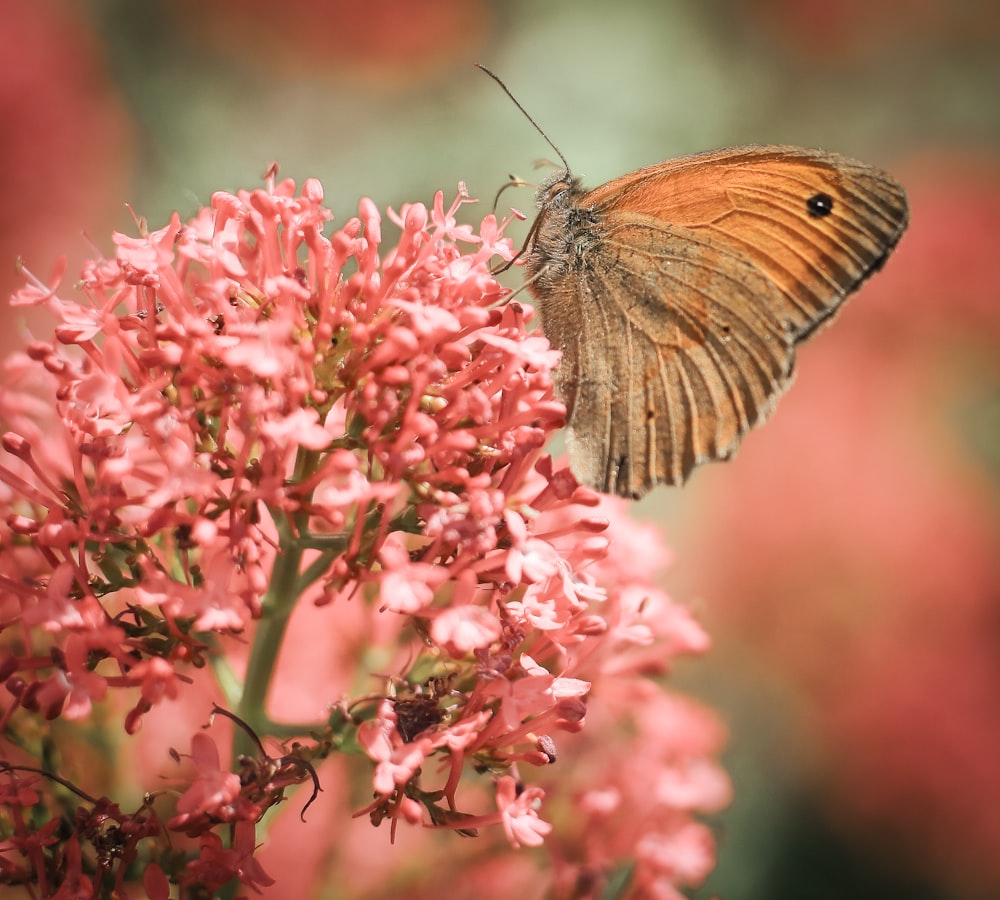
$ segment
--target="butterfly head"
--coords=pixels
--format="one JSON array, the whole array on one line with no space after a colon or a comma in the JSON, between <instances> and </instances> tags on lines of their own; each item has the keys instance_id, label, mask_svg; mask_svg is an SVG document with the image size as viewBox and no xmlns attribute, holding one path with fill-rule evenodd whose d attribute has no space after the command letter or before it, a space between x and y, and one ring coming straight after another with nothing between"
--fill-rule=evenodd
<instances>
[{"instance_id":1,"label":"butterfly head","mask_svg":"<svg viewBox=\"0 0 1000 900\"><path fill-rule=\"evenodd\" d=\"M579 196L583 191L579 180L568 168L564 167L555 171L542 181L535 193L535 199L536 207L540 210L546 210L565 207L571 205L575 197Z\"/></svg>"},{"instance_id":2,"label":"butterfly head","mask_svg":"<svg viewBox=\"0 0 1000 900\"><path fill-rule=\"evenodd\" d=\"M537 188L535 198L538 213L527 238L525 266L532 292L538 297L566 287L566 277L581 265L586 251L593 243L593 233L598 217L597 213L580 205L579 200L586 192L569 168L565 166L551 173Z\"/></svg>"}]
</instances>

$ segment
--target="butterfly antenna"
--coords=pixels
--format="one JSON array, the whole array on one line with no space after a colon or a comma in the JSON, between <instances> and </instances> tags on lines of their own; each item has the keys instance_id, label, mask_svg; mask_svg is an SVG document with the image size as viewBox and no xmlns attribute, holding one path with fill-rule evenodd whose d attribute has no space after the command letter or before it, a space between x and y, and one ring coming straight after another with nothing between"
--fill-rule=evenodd
<instances>
[{"instance_id":1,"label":"butterfly antenna","mask_svg":"<svg viewBox=\"0 0 1000 900\"><path fill-rule=\"evenodd\" d=\"M570 168L565 158L559 149L538 124L528 113L506 85L498 76L485 66L480 64L474 65L495 81L502 89L530 123L555 152L561 160L566 171L569 172Z\"/></svg>"}]
</instances>

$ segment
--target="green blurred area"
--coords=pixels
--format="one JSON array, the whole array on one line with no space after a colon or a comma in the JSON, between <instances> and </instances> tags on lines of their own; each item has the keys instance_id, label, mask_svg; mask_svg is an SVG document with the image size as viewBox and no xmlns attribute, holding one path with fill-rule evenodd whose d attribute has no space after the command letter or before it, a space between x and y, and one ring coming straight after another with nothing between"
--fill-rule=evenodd
<instances>
[{"instance_id":1,"label":"green blurred area","mask_svg":"<svg viewBox=\"0 0 1000 900\"><path fill-rule=\"evenodd\" d=\"M34 214L67 200L66 190L38 206L48 176L29 154L4 176L37 189L30 204L7 211L3 249L17 244L41 276L57 253L80 244L81 228L106 252L111 250L104 222L130 233L135 228L123 202L158 228L174 209L189 215L215 191L257 186L272 161L292 179L320 178L339 222L352 216L362 195L383 207L453 196L461 179L485 212L510 173L535 180L534 161L553 152L498 87L472 66L481 61L498 74L588 184L593 186L635 168L696 150L745 143L785 143L830 149L880 165L927 195L981 165L990 173L979 240L1000 239L1000 102L1000 5L984 0L894 0L884 3L777 0L686 2L400 2L156 2L97 1L86 4L39 3L35 13L61 22L60 41L89 31L88 73L126 118L125 139L91 138L120 180L120 192L93 199L72 223ZM993 859L963 878L940 860L931 829L909 830L910 808L895 827L882 813L862 821L836 802L838 758L815 725L818 692L798 679L804 669L771 660L767 642L724 620L727 606L711 594L699 569L723 567L740 546L718 540L712 554L713 514L729 490L727 466L696 477L689 491L657 490L636 511L665 522L679 549L673 585L677 597L704 604L719 644L711 657L684 665L678 681L723 711L733 734L726 764L736 783L736 802L718 819L719 869L696 896L748 900L902 897L933 900L1000 897L1000 874ZM962 377L943 403L954 415L954 439L977 461L963 460L996 488L1000 343L981 328L975 392ZM969 241L948 242L950 220L965 207L933 206L943 212L922 246L941 246L941 266ZM986 311L1000 307L1000 276L989 273L961 284L965 293L980 291ZM46 117L24 122L7 118L9 133L29 145L45 137ZM531 191L505 192L502 201L531 215ZM961 335L953 340L959 373L974 351ZM762 629L788 627L780 609L769 608ZM61 162L70 166L78 149L70 139L59 148ZM1000 613L987 640L1000 657ZM769 565L785 568L785 550L778 542ZM785 496L791 516L811 498ZM1000 794L967 798L1000 808ZM913 567L935 549L914 546ZM33 86L26 74L15 96L29 96ZM969 829L996 828L996 815L986 823L969 821ZM1000 699L1000 678L982 689ZM809 606L808 584L793 603ZM1000 746L982 748L1000 760ZM838 664L856 666L849 653Z\"/></svg>"},{"instance_id":2,"label":"green blurred area","mask_svg":"<svg viewBox=\"0 0 1000 900\"><path fill-rule=\"evenodd\" d=\"M533 161L553 153L498 89L470 65L480 61L496 71L591 185L667 157L718 146L746 143L786 143L829 148L884 164L923 148L969 144L992 148L1000 135L1000 106L993 101L1000 78L996 13L988 3L898 4L895 18L865 4L846 5L842 37L830 36L824 10L838 3L722 2L570 2L481 4L480 28L471 35L443 33L440 46L408 47L404 35L368 35L387 58L380 72L338 58L332 36L330 56L296 57L293 46L274 47L288 31L316 28L337 34L337 15L321 4L288 4L283 11L264 4L227 4L206 30L199 4L138 4L121 1L93 4L92 22L105 46L113 80L127 102L138 136L132 204L154 221L184 202L203 202L213 189L253 185L273 159L289 177L321 177L332 206L347 215L365 193L382 205L430 199L438 188L450 193L462 178L473 195L489 200L511 170L530 180ZM318 19L279 28L279 20L313 6ZM914 22L922 6L939 9L921 28ZM419 15L400 3L386 17ZM422 57L412 75L406 53ZM532 201L527 191L514 202L527 209ZM951 34L939 27L937 17L955 24ZM813 5L816 22L801 11Z\"/></svg>"}]
</instances>

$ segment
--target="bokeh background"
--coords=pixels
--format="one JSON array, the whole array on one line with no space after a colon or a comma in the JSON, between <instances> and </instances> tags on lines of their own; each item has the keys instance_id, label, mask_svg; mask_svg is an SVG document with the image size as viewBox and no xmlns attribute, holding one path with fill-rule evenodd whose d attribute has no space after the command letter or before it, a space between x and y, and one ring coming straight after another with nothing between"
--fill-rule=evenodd
<instances>
[{"instance_id":1,"label":"bokeh background","mask_svg":"<svg viewBox=\"0 0 1000 900\"><path fill-rule=\"evenodd\" d=\"M169 2L0 0L0 294L16 287L15 256L44 280L61 254L73 271L94 247L110 252L110 228L134 231L133 213L159 226L173 209L190 213L215 190L257 186L272 160L295 180L317 175L342 222L365 194L382 207L453 194L460 179L488 206L510 171L532 180L534 159L553 154L506 97L471 64L491 65L591 185L667 157L733 143L789 143L833 149L891 169L910 191L913 224L888 266L800 356L798 381L767 426L749 437L733 463L705 467L684 490L659 489L635 507L636 515L664 522L676 553L669 588L698 609L716 639L712 654L677 671L677 684L721 710L730 731L726 760L737 798L717 822L719 867L697 897L755 900L906 897L912 900L986 900L1000 896L1000 174L1000 5L993 0L780 0L488 2L484 0L173 0ZM10 351L33 320L3 307L0 352ZM530 190L502 197L530 214Z\"/></svg>"}]
</instances>

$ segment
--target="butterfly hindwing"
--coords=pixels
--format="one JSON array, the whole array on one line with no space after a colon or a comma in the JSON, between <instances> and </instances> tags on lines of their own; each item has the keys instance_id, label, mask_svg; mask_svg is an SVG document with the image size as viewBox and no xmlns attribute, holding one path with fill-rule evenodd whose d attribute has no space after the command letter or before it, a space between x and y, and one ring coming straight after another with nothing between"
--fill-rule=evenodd
<instances>
[{"instance_id":1,"label":"butterfly hindwing","mask_svg":"<svg viewBox=\"0 0 1000 900\"><path fill-rule=\"evenodd\" d=\"M541 299L541 311L550 340L564 347L564 358L555 372L559 394L569 399L569 448L580 478L606 491L637 497L658 483L681 484L697 463L731 456L744 432L767 416L791 376L792 336L759 299L775 289L742 259L722 251L688 230L621 213L608 221L599 266L587 267L575 295Z\"/></svg>"}]
</instances>

